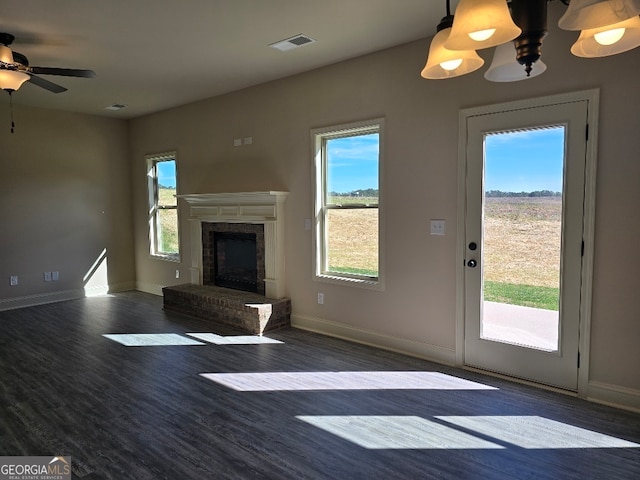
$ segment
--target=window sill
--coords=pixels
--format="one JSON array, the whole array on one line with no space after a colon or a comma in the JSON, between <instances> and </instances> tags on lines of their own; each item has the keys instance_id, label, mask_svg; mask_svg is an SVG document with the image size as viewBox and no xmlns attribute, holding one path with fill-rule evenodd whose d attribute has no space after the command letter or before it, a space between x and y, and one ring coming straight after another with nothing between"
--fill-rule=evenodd
<instances>
[{"instance_id":1,"label":"window sill","mask_svg":"<svg viewBox=\"0 0 640 480\"><path fill-rule=\"evenodd\" d=\"M150 254L151 258L153 259L165 261L178 263L181 261L179 255L163 254Z\"/></svg>"},{"instance_id":2,"label":"window sill","mask_svg":"<svg viewBox=\"0 0 640 480\"><path fill-rule=\"evenodd\" d=\"M380 277L376 280L370 280L326 274L314 274L314 280L319 282L346 286L379 291L384 291L384 283L382 278Z\"/></svg>"}]
</instances>

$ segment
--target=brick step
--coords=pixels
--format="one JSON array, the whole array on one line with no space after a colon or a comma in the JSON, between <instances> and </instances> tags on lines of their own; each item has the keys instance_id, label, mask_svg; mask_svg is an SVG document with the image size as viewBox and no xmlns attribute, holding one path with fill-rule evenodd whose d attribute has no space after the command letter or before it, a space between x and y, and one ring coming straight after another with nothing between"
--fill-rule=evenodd
<instances>
[{"instance_id":1,"label":"brick step","mask_svg":"<svg viewBox=\"0 0 640 480\"><path fill-rule=\"evenodd\" d=\"M290 326L291 304L290 299L270 299L258 294L208 285L183 284L163 288L163 305L165 310L188 315L241 329L247 332L260 335L265 331Z\"/></svg>"}]
</instances>

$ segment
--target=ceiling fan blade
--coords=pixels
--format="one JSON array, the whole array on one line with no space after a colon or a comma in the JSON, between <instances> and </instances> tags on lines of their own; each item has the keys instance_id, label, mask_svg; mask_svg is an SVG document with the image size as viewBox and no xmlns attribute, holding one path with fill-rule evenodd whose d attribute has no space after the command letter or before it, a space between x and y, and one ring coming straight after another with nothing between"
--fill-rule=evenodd
<instances>
[{"instance_id":1,"label":"ceiling fan blade","mask_svg":"<svg viewBox=\"0 0 640 480\"><path fill-rule=\"evenodd\" d=\"M67 91L67 88L61 86L49 81L31 74L29 81L35 85L47 90L53 93L61 93Z\"/></svg>"},{"instance_id":2,"label":"ceiling fan blade","mask_svg":"<svg viewBox=\"0 0 640 480\"><path fill-rule=\"evenodd\" d=\"M94 71L90 70L72 69L63 68L41 67L29 67L29 72L36 74L41 74L74 77L91 78L95 78L96 75Z\"/></svg>"}]
</instances>

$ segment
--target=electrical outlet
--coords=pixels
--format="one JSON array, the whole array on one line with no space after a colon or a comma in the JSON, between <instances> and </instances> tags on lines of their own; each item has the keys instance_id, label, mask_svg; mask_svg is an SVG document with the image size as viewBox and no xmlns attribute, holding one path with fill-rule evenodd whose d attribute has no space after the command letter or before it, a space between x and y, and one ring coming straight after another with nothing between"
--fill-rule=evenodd
<instances>
[{"instance_id":1,"label":"electrical outlet","mask_svg":"<svg viewBox=\"0 0 640 480\"><path fill-rule=\"evenodd\" d=\"M431 220L430 223L430 234L433 235L445 235L445 220Z\"/></svg>"},{"instance_id":2,"label":"electrical outlet","mask_svg":"<svg viewBox=\"0 0 640 480\"><path fill-rule=\"evenodd\" d=\"M310 231L311 229L311 219L307 218L305 219L304 220L304 230L306 231Z\"/></svg>"},{"instance_id":3,"label":"electrical outlet","mask_svg":"<svg viewBox=\"0 0 640 480\"><path fill-rule=\"evenodd\" d=\"M51 282L52 280L52 273L50 272L44 272L43 277L45 282Z\"/></svg>"},{"instance_id":4,"label":"electrical outlet","mask_svg":"<svg viewBox=\"0 0 640 480\"><path fill-rule=\"evenodd\" d=\"M177 269L175 274L175 278L178 279L180 278L180 271Z\"/></svg>"},{"instance_id":5,"label":"electrical outlet","mask_svg":"<svg viewBox=\"0 0 640 480\"><path fill-rule=\"evenodd\" d=\"M318 304L324 304L324 294L322 293L318 293L318 295L317 300Z\"/></svg>"},{"instance_id":6,"label":"electrical outlet","mask_svg":"<svg viewBox=\"0 0 640 480\"><path fill-rule=\"evenodd\" d=\"M16 275L10 277L10 286L17 286L18 284L18 276Z\"/></svg>"},{"instance_id":7,"label":"electrical outlet","mask_svg":"<svg viewBox=\"0 0 640 480\"><path fill-rule=\"evenodd\" d=\"M58 271L54 271L53 273L52 271L52 281L58 281L59 279L59 273Z\"/></svg>"}]
</instances>

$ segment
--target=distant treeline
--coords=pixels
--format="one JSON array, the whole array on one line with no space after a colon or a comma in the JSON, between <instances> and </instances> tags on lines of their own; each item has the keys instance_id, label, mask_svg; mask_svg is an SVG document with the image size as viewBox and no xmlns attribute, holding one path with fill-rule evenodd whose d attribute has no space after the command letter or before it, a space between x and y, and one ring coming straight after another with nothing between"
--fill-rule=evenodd
<instances>
[{"instance_id":1,"label":"distant treeline","mask_svg":"<svg viewBox=\"0 0 640 480\"><path fill-rule=\"evenodd\" d=\"M330 192L331 197L332 196L355 197L379 197L379 189L374 189L370 188L368 189L356 190L349 192L339 193L341 192Z\"/></svg>"},{"instance_id":2,"label":"distant treeline","mask_svg":"<svg viewBox=\"0 0 640 480\"><path fill-rule=\"evenodd\" d=\"M563 193L559 192L555 192L548 190L542 190L530 192L506 192L498 190L493 190L485 192L485 197L497 198L498 197L561 197Z\"/></svg>"}]
</instances>

